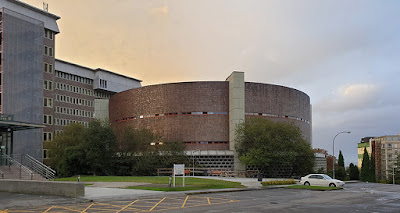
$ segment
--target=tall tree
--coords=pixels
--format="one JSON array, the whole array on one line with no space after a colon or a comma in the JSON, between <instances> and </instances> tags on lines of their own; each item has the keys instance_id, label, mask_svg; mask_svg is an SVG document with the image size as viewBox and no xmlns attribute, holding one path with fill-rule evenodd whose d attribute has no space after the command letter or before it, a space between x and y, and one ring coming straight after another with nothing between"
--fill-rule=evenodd
<instances>
[{"instance_id":1,"label":"tall tree","mask_svg":"<svg viewBox=\"0 0 400 213\"><path fill-rule=\"evenodd\" d=\"M291 123L275 122L268 119L258 118L248 119L237 127L236 135L237 135L236 147L240 160L243 164L257 167L261 169L265 175L270 177L283 176L301 175L306 174L312 171L315 162L315 158L310 144L302 138L300 129L295 125Z\"/></svg>"},{"instance_id":2,"label":"tall tree","mask_svg":"<svg viewBox=\"0 0 400 213\"><path fill-rule=\"evenodd\" d=\"M89 126L86 133L84 138L84 142L83 146L86 152L86 159L90 170L92 174L98 175L102 175L109 174L113 157L115 154L116 146L115 141L116 141L114 132L112 130L108 122L103 122L99 120L94 120L89 122Z\"/></svg>"},{"instance_id":3,"label":"tall tree","mask_svg":"<svg viewBox=\"0 0 400 213\"><path fill-rule=\"evenodd\" d=\"M344 165L344 158L340 149L338 161L338 165L337 169L336 178L340 180L344 180L346 176L346 173Z\"/></svg>"},{"instance_id":4,"label":"tall tree","mask_svg":"<svg viewBox=\"0 0 400 213\"><path fill-rule=\"evenodd\" d=\"M339 151L338 166L341 167L345 167L344 164L344 158L342 154L341 150Z\"/></svg>"},{"instance_id":5,"label":"tall tree","mask_svg":"<svg viewBox=\"0 0 400 213\"><path fill-rule=\"evenodd\" d=\"M371 181L371 165L369 155L365 147L364 151L361 170L360 176L360 180L363 181Z\"/></svg>"},{"instance_id":6,"label":"tall tree","mask_svg":"<svg viewBox=\"0 0 400 213\"><path fill-rule=\"evenodd\" d=\"M375 167L375 160L373 155L371 155L371 162L370 162L371 164L370 169L371 167L370 172L370 182L376 182L376 178Z\"/></svg>"},{"instance_id":7,"label":"tall tree","mask_svg":"<svg viewBox=\"0 0 400 213\"><path fill-rule=\"evenodd\" d=\"M359 180L359 170L357 166L356 166L352 163L350 163L348 171L350 180Z\"/></svg>"}]
</instances>

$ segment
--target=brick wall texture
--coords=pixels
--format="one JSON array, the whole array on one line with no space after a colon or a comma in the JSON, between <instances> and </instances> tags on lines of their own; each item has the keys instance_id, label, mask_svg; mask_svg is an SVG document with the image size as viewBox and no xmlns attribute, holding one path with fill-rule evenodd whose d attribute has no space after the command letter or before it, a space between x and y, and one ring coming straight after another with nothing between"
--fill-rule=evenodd
<instances>
[{"instance_id":1,"label":"brick wall texture","mask_svg":"<svg viewBox=\"0 0 400 213\"><path fill-rule=\"evenodd\" d=\"M110 121L114 127L121 128L125 126L130 126L134 128L147 128L151 129L156 133L161 134L165 140L174 141L210 141L225 142L229 141L229 115L224 113L229 112L229 82L223 81L214 81L212 82L194 82L174 83L154 85L128 90L117 94L111 97L109 106L110 112ZM254 83L245 83L245 112L267 113L292 116L310 120L310 98L304 93L294 89L274 85ZM229 144L204 144L188 145L188 149L219 150L229 150ZM310 134L310 123L295 120L295 123L300 126L305 138L309 140ZM184 115L185 112L207 112L207 114ZM176 115L164 116L158 116L165 113L177 113ZM270 119L281 121L285 121L288 119L282 118L272 118ZM152 115L147 118L146 115Z\"/></svg>"}]
</instances>

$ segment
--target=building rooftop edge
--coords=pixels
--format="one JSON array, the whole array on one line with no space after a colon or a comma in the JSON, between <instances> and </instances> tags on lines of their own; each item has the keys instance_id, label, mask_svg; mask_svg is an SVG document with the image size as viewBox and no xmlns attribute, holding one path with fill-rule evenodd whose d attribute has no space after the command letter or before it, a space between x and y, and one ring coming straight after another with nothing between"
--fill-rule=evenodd
<instances>
[{"instance_id":1,"label":"building rooftop edge","mask_svg":"<svg viewBox=\"0 0 400 213\"><path fill-rule=\"evenodd\" d=\"M61 17L58 16L54 14L50 13L38 8L23 2L18 0L6 0L12 3L14 3L18 5L34 11L39 13L55 19L56 20L60 19Z\"/></svg>"},{"instance_id":2,"label":"building rooftop edge","mask_svg":"<svg viewBox=\"0 0 400 213\"><path fill-rule=\"evenodd\" d=\"M80 67L81 68L90 70L94 72L101 71L110 73L116 75L126 78L134 80L140 82L142 82L142 80L127 76L117 73L110 71L104 69L98 68L95 69L91 68L81 65L70 62L60 59L56 58L55 60L59 62L68 64L74 66Z\"/></svg>"},{"instance_id":3,"label":"building rooftop edge","mask_svg":"<svg viewBox=\"0 0 400 213\"><path fill-rule=\"evenodd\" d=\"M172 84L190 83L202 83L219 82L224 82L228 83L228 81L183 81L181 82L177 82L163 83L159 83L143 86L140 88L151 86L163 85ZM308 96L309 96L308 94L298 89L291 87L275 84L268 83L252 82L245 81L245 85L247 83L256 84L260 84L276 86L282 87L298 91L299 92L303 93ZM137 88L132 88L135 89L139 89Z\"/></svg>"}]
</instances>

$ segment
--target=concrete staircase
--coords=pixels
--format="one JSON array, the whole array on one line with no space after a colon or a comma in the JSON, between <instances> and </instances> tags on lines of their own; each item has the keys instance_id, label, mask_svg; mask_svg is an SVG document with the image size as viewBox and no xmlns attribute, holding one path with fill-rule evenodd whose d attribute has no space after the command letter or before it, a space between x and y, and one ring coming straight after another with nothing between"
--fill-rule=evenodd
<instances>
[{"instance_id":1,"label":"concrete staircase","mask_svg":"<svg viewBox=\"0 0 400 213\"><path fill-rule=\"evenodd\" d=\"M23 169L16 165L3 165L5 166L0 166L0 178L5 179L13 179L32 180L38 180L43 181L47 180L40 175L36 173L31 171L27 171Z\"/></svg>"}]
</instances>

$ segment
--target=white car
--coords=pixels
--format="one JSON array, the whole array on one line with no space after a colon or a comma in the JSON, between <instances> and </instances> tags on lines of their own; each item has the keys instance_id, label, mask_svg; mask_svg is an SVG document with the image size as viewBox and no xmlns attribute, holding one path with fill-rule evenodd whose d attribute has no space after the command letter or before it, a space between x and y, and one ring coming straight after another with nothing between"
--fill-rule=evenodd
<instances>
[{"instance_id":1,"label":"white car","mask_svg":"<svg viewBox=\"0 0 400 213\"><path fill-rule=\"evenodd\" d=\"M327 175L323 174L310 174L302 178L301 176L301 180L300 183L301 185L312 186L323 186L336 187L343 188L345 184L343 181L335 179L333 179Z\"/></svg>"}]
</instances>

